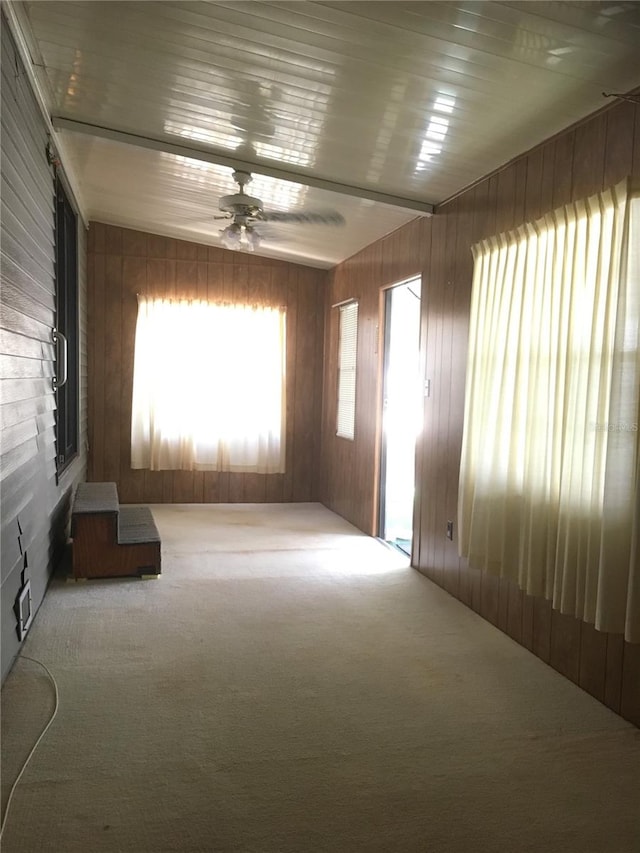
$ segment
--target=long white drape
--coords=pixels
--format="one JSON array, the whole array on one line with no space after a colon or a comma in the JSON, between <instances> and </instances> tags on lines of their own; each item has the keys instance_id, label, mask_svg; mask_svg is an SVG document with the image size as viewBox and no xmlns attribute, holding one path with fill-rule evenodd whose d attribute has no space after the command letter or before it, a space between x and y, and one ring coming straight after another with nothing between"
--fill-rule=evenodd
<instances>
[{"instance_id":1,"label":"long white drape","mask_svg":"<svg viewBox=\"0 0 640 853\"><path fill-rule=\"evenodd\" d=\"M285 445L285 312L279 308L213 304L205 301L174 300L141 297L139 301L135 345L132 409L131 454L133 468L207 470L270 473L284 473Z\"/></svg>"},{"instance_id":2,"label":"long white drape","mask_svg":"<svg viewBox=\"0 0 640 853\"><path fill-rule=\"evenodd\" d=\"M640 642L639 478L638 439L640 360L639 329L640 308L639 203L629 200L625 183L606 192L558 210L537 221L474 246L474 272L459 499L460 551L470 565L515 580L528 594L550 598L554 608L595 625L600 630L625 634L627 641Z\"/></svg>"}]
</instances>

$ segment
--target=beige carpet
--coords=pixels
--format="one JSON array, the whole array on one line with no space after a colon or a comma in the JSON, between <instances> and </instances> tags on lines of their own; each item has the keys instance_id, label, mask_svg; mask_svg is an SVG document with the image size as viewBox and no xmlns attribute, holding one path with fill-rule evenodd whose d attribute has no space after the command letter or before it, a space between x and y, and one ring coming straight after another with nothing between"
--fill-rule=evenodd
<instances>
[{"instance_id":1,"label":"beige carpet","mask_svg":"<svg viewBox=\"0 0 640 853\"><path fill-rule=\"evenodd\" d=\"M163 541L163 577L156 581L54 582L26 644L25 653L44 661L54 674L60 689L60 711L17 788L3 840L2 853L130 851L134 853L181 851L276 853L387 851L431 853L636 853L640 848L640 731L616 716L420 575L396 554L315 503L284 506L153 506ZM3 690L3 797L52 709L52 688L37 664L19 659Z\"/></svg>"}]
</instances>

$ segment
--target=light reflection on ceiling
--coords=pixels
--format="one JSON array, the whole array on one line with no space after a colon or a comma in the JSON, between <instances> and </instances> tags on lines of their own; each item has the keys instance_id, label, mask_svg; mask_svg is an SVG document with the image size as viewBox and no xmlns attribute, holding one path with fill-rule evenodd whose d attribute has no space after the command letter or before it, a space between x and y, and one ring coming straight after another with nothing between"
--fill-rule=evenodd
<instances>
[{"instance_id":1,"label":"light reflection on ceiling","mask_svg":"<svg viewBox=\"0 0 640 853\"><path fill-rule=\"evenodd\" d=\"M453 114L456 100L453 96L438 95L433 103L432 110L428 117L428 121L418 157L416 167L416 172L424 171L442 151L449 128L450 120L441 114Z\"/></svg>"},{"instance_id":2,"label":"light reflection on ceiling","mask_svg":"<svg viewBox=\"0 0 640 853\"><path fill-rule=\"evenodd\" d=\"M340 232L286 225L290 239L273 246L274 255L330 266L417 215L410 203L437 204L604 105L602 92L627 92L639 85L640 2L478 2L471 0L444 2L268 0L127 2L46 1L5 4L17 16L48 110L64 137L70 170L91 214L128 227L149 228L218 245L217 228L207 231L220 196L234 191L229 159L251 163L255 181L248 189L271 208L322 207L338 209L348 222ZM225 168L198 161L198 152L217 154ZM280 176L257 182L260 167ZM392 205L368 196L381 193L394 196ZM329 196L327 182L342 192ZM272 251L266 240L260 251Z\"/></svg>"}]
</instances>

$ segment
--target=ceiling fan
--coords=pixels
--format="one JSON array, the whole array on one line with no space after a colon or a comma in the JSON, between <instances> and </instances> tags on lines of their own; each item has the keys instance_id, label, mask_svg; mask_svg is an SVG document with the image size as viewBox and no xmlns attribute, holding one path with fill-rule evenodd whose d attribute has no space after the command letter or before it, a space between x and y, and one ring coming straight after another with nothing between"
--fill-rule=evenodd
<instances>
[{"instance_id":1,"label":"ceiling fan","mask_svg":"<svg viewBox=\"0 0 640 853\"><path fill-rule=\"evenodd\" d=\"M214 218L231 220L230 224L221 230L221 240L227 249L246 249L254 252L260 245L261 235L255 228L256 224L265 223L291 223L339 226L345 223L344 217L338 211L273 211L265 210L262 201L245 193L245 186L252 181L251 173L235 170L232 176L239 188L239 192L221 197L219 203L219 208L223 214Z\"/></svg>"}]
</instances>

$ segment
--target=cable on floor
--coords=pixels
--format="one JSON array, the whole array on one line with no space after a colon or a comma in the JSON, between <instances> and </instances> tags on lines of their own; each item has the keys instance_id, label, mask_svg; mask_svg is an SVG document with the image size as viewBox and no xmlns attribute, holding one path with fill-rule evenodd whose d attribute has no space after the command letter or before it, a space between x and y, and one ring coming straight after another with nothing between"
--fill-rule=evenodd
<instances>
[{"instance_id":1,"label":"cable on floor","mask_svg":"<svg viewBox=\"0 0 640 853\"><path fill-rule=\"evenodd\" d=\"M58 686L54 676L46 665L37 659L22 654L19 658L31 661L37 664L45 670L54 688L55 694L55 706L52 715L33 746L11 788L0 827L0 839L2 838L15 791L31 759L35 753L40 743L55 719L58 712L59 704L59 695Z\"/></svg>"}]
</instances>

